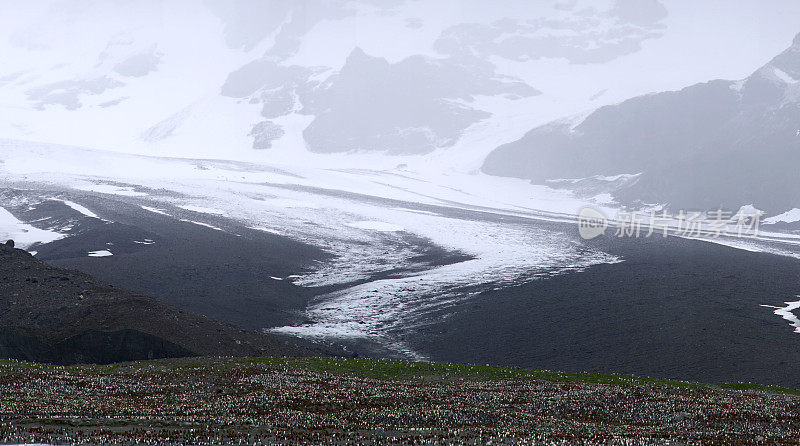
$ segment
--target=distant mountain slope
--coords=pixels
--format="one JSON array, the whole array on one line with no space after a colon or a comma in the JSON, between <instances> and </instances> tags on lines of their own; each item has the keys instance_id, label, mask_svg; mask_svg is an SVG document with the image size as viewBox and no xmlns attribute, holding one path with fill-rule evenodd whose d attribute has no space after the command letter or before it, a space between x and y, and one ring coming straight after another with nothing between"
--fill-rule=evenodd
<instances>
[{"instance_id":1,"label":"distant mountain slope","mask_svg":"<svg viewBox=\"0 0 800 446\"><path fill-rule=\"evenodd\" d=\"M131 360L201 355L224 356L275 355L307 356L318 352L274 337L247 331L175 308L153 299L115 288L85 274L48 266L24 251L0 244L0 358L7 358L60 363L106 363Z\"/></svg>"},{"instance_id":2,"label":"distant mountain slope","mask_svg":"<svg viewBox=\"0 0 800 446\"><path fill-rule=\"evenodd\" d=\"M220 0L159 2L151 0L114 5L98 0L88 0L78 7L58 0L42 0L34 5L16 4L0 17L0 45L4 56L0 72L0 133L2 137L82 146L147 155L296 163L299 156L329 167L331 158L320 154L347 153L346 167L407 164L409 158L452 149L460 157L440 156L437 163L466 164L471 172L494 145L516 139L529 125L518 115L534 113L538 122L586 108L599 98L629 97L644 90L627 91L629 84L612 79L615 85L607 85L604 65L647 50L641 44L667 36L667 8L657 0L585 2L530 2L511 0L497 4L476 1L459 4L405 0ZM574 73L545 85L541 74L564 64L576 64L599 83L590 86ZM474 138L496 141L479 147L480 154L465 154ZM651 78L658 88L671 80Z\"/></svg>"},{"instance_id":3,"label":"distant mountain slope","mask_svg":"<svg viewBox=\"0 0 800 446\"><path fill-rule=\"evenodd\" d=\"M535 182L566 178L583 178L595 175L642 174L632 186L616 192L616 197L626 202L667 203L677 208L736 208L747 203L768 211L783 212L800 204L800 62L800 34L791 47L746 79L740 82L717 80L676 91L638 97L619 104L598 109L577 126L559 122L536 128L518 141L499 147L485 160L483 171L490 174L531 179Z\"/></svg>"}]
</instances>

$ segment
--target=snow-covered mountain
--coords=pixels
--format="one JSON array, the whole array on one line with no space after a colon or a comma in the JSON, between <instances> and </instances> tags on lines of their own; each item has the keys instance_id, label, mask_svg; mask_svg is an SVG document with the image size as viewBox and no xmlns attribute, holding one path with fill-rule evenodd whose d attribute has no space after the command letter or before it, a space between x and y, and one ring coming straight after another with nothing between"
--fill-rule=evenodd
<instances>
[{"instance_id":1,"label":"snow-covered mountain","mask_svg":"<svg viewBox=\"0 0 800 446\"><path fill-rule=\"evenodd\" d=\"M691 39L699 49L722 54L766 34L764 25L737 23L737 16L711 2L700 6L679 2L617 0L532 2L513 0L492 3L480 1L352 0L340 2L317 0L206 0L142 0L120 4L101 1L73 2L42 0L6 7L0 21L0 136L142 154L344 166L393 167L401 163L442 170L454 166L463 171L476 170L490 149L520 137L531 125L588 110L642 93L685 85L713 74L735 74L752 58L759 62L758 50L735 64L696 60L674 48ZM703 38L702 30L690 28L692 17L715 15L721 29L736 30L726 41ZM759 45L771 49L786 34L785 25L772 25ZM783 16L757 7L755 1L740 4L774 21ZM317 156L353 152L355 156Z\"/></svg>"},{"instance_id":2,"label":"snow-covered mountain","mask_svg":"<svg viewBox=\"0 0 800 446\"><path fill-rule=\"evenodd\" d=\"M580 122L556 122L534 129L520 140L500 147L487 158L482 171L490 174L529 178L536 182L568 178L582 178L599 175L638 174L636 181L614 191L615 196L628 203L664 203L679 209L738 209L741 205L751 204L774 215L800 207L800 73L800 34L790 47L743 81L716 80L675 91L638 97L619 104L600 108Z\"/></svg>"}]
</instances>

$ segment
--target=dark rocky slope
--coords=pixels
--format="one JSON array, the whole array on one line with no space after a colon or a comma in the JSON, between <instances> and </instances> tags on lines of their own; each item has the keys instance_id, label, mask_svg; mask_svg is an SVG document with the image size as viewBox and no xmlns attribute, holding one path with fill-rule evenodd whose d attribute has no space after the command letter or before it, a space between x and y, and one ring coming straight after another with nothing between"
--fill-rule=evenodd
<instances>
[{"instance_id":1,"label":"dark rocky slope","mask_svg":"<svg viewBox=\"0 0 800 446\"><path fill-rule=\"evenodd\" d=\"M640 96L619 104L600 108L578 125L557 122L534 129L518 141L499 147L487 157L482 169L488 174L525 178L541 184L548 180L587 178L595 175L642 174L637 181L614 193L623 202L667 203L678 209L738 209L741 205L752 204L771 213L778 213L800 206L800 178L797 174L800 159L800 34L791 47L744 80L738 82L718 80L692 86L679 91Z\"/></svg>"},{"instance_id":2,"label":"dark rocky slope","mask_svg":"<svg viewBox=\"0 0 800 446\"><path fill-rule=\"evenodd\" d=\"M170 306L154 299L119 289L84 274L47 265L26 252L7 245L0 245L0 358L28 360L63 364L80 363L107 363L132 360L201 355L208 356L272 356L277 355L308 356L323 353L311 347L281 338L251 332Z\"/></svg>"}]
</instances>

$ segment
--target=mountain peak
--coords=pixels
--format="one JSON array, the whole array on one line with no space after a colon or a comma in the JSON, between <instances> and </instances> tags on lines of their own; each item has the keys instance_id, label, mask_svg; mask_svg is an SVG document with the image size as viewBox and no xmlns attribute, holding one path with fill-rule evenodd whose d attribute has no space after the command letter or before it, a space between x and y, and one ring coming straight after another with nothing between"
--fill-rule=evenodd
<instances>
[{"instance_id":1,"label":"mountain peak","mask_svg":"<svg viewBox=\"0 0 800 446\"><path fill-rule=\"evenodd\" d=\"M348 60L353 59L366 59L371 58L361 47L357 46L355 46L351 52L348 57Z\"/></svg>"},{"instance_id":2,"label":"mountain peak","mask_svg":"<svg viewBox=\"0 0 800 446\"><path fill-rule=\"evenodd\" d=\"M794 38L792 46L777 56L767 65L764 68L772 69L777 68L782 72L787 74L791 79L788 83L797 83L796 79L800 79L800 33ZM783 80L785 80L782 75L779 72L779 76Z\"/></svg>"}]
</instances>

